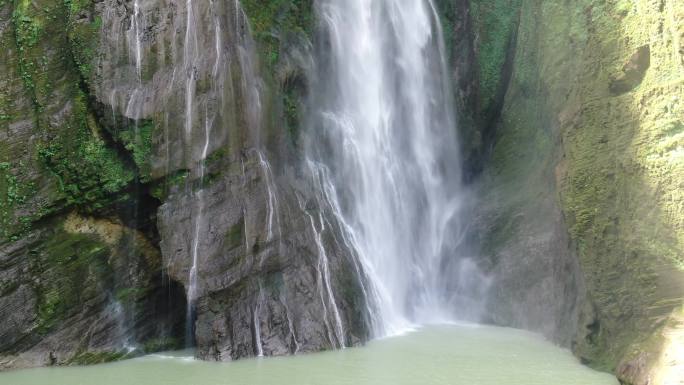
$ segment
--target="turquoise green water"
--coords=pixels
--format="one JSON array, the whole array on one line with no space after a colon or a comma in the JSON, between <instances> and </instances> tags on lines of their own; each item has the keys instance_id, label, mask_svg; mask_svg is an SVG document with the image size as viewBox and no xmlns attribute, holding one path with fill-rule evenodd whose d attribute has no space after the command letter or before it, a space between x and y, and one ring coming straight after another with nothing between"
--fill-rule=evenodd
<instances>
[{"instance_id":1,"label":"turquoise green water","mask_svg":"<svg viewBox=\"0 0 684 385\"><path fill-rule=\"evenodd\" d=\"M226 363L209 363L191 359L189 351L154 355L116 363L87 367L45 368L12 372L0 374L0 384L5 385L269 385L347 385L431 385L616 385L617 381L610 375L593 371L583 366L567 351L554 346L536 335L512 329L478 326L441 326L425 328L397 337L374 341L361 348L351 348L340 351L281 358L252 359Z\"/></svg>"}]
</instances>

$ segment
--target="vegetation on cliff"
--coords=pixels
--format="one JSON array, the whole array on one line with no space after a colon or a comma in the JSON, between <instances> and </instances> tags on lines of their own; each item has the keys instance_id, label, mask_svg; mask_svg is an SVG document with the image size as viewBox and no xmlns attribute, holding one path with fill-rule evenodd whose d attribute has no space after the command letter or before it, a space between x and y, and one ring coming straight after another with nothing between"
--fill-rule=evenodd
<instances>
[{"instance_id":1,"label":"vegetation on cliff","mask_svg":"<svg viewBox=\"0 0 684 385\"><path fill-rule=\"evenodd\" d=\"M684 174L682 130L684 73L682 36L683 6L677 1L648 2L612 0L605 2L582 1L570 4L536 1L523 2L513 73L496 134L496 142L487 174L499 195L504 191L511 212L533 221L550 214L537 211L536 219L527 216L535 203L529 199L550 188L559 192L559 201L572 241L572 248L578 255L587 297L582 306L579 332L573 348L586 363L605 370L615 370L626 383L641 383L647 375L658 375L665 352L664 338L682 304L684 239L682 182ZM518 235L517 227L498 226L491 236L503 247ZM507 223L513 220L502 215L499 220Z\"/></svg>"}]
</instances>

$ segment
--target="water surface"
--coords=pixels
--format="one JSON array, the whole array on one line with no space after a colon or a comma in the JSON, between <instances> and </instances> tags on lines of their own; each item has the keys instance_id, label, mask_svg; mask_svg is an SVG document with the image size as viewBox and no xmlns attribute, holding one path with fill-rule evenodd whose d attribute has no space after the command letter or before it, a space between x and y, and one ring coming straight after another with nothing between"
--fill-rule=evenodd
<instances>
[{"instance_id":1,"label":"water surface","mask_svg":"<svg viewBox=\"0 0 684 385\"><path fill-rule=\"evenodd\" d=\"M0 374L0 384L5 385L269 385L372 385L560 385L616 385L617 381L610 375L594 371L582 365L566 350L558 348L536 335L512 329L478 326L454 326L426 327L404 335L370 342L364 347L324 353L300 355L294 357L250 359L227 363L211 363L194 360L187 351L152 355L127 361L87 367L45 368L12 372Z\"/></svg>"}]
</instances>

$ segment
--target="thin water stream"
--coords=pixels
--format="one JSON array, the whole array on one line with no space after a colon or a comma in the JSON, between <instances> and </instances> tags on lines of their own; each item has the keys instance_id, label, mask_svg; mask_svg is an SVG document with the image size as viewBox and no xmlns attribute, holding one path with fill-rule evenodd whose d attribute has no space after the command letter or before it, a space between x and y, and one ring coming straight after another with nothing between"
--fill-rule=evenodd
<instances>
[{"instance_id":1,"label":"thin water stream","mask_svg":"<svg viewBox=\"0 0 684 385\"><path fill-rule=\"evenodd\" d=\"M400 336L372 341L367 346L317 354L304 354L292 357L249 359L228 363L212 363L193 360L191 351L157 354L123 362L89 367L45 368L0 374L0 385L254 385L352 385L614 385L618 383L611 375L594 371L581 365L570 353L547 342L537 335L512 329L478 326L452 326L429 327Z\"/></svg>"}]
</instances>

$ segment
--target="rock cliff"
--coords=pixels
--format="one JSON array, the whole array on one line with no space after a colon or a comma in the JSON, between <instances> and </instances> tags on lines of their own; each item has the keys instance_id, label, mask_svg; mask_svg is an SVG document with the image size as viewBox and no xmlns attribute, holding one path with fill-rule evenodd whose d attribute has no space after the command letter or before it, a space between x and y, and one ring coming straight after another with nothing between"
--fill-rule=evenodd
<instances>
[{"instance_id":1,"label":"rock cliff","mask_svg":"<svg viewBox=\"0 0 684 385\"><path fill-rule=\"evenodd\" d=\"M40 1L2 2L3 76L0 199L3 228L0 305L9 318L3 325L0 363L5 367L98 362L196 343L201 359L227 360L260 354L277 355L355 345L367 338L365 305L353 256L337 240L335 227L316 203L313 179L299 168L298 131L307 93L306 71L311 65L312 2L308 1L253 2L103 1ZM190 290L192 305L185 303Z\"/></svg>"},{"instance_id":2,"label":"rock cliff","mask_svg":"<svg viewBox=\"0 0 684 385\"><path fill-rule=\"evenodd\" d=\"M492 322L537 330L571 347L584 362L596 368L615 372L621 381L628 384L673 383L682 378L682 315L684 299L682 182L684 178L681 129L684 70L682 37L684 8L680 1L619 1L593 2L519 1L471 2L470 14L478 60L475 64L479 77L475 116L480 118L480 147L475 146L483 173L472 183L481 198L472 238L481 244L483 262L496 277L489 304ZM490 74L491 66L498 63L494 80Z\"/></svg>"}]
</instances>

